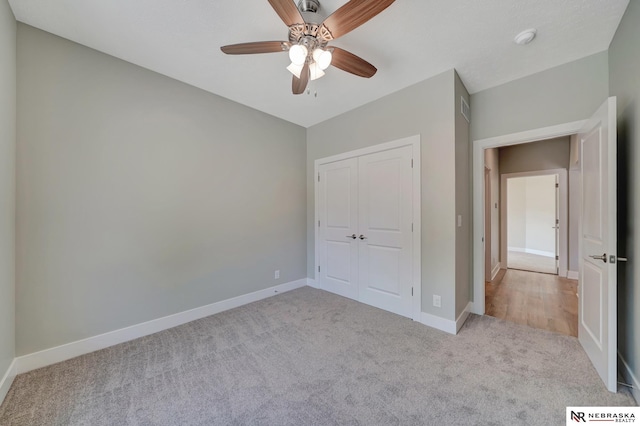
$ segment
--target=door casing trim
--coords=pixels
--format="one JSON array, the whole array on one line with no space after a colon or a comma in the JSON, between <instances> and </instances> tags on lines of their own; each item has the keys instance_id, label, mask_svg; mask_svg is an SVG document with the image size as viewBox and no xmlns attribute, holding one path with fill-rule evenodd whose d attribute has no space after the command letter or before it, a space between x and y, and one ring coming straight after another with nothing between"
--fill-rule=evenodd
<instances>
[{"instance_id":1,"label":"door casing trim","mask_svg":"<svg viewBox=\"0 0 640 426\"><path fill-rule=\"evenodd\" d=\"M583 128L588 120L581 120L557 125L477 140L472 141L472 153L473 230L473 313L484 316L485 310L484 252L483 234L484 227L484 149L493 148L538 141L548 139L576 134Z\"/></svg>"},{"instance_id":2,"label":"door casing trim","mask_svg":"<svg viewBox=\"0 0 640 426\"><path fill-rule=\"evenodd\" d=\"M501 174L500 177L500 216L500 260L506 270L507 266L506 258L507 254L507 192L506 181L511 178L556 175L558 176L559 190L559 228L560 226L558 254L559 260L559 267L558 276L563 277L567 277L569 255L568 238L568 171L565 169L550 169L548 170L543 170L524 172Z\"/></svg>"}]
</instances>

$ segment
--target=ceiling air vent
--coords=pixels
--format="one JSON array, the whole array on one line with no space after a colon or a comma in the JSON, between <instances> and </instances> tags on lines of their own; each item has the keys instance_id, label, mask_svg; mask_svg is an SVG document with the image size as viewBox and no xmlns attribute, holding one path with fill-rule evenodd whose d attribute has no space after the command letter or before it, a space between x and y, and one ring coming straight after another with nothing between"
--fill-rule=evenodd
<instances>
[{"instance_id":1,"label":"ceiling air vent","mask_svg":"<svg viewBox=\"0 0 640 426\"><path fill-rule=\"evenodd\" d=\"M467 121L468 122L470 122L470 109L469 105L462 96L461 98L461 112L464 117Z\"/></svg>"}]
</instances>

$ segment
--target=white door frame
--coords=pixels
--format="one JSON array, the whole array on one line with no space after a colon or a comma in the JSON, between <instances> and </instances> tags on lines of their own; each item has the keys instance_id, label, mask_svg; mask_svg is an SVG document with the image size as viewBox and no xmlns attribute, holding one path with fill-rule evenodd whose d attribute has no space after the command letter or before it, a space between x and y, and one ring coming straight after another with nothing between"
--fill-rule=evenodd
<instances>
[{"instance_id":1,"label":"white door frame","mask_svg":"<svg viewBox=\"0 0 640 426\"><path fill-rule=\"evenodd\" d=\"M492 239L491 209L491 182L490 175L491 169L485 166L484 173L484 216L484 240L485 272L484 270L485 277L485 281L492 281L493 277L491 265L492 263Z\"/></svg>"},{"instance_id":2,"label":"white door frame","mask_svg":"<svg viewBox=\"0 0 640 426\"><path fill-rule=\"evenodd\" d=\"M412 273L413 281L412 285L413 289L412 319L420 322L421 314L421 197L420 135L416 135L388 142L315 160L314 165L314 197L315 201L314 216L314 244L315 250L314 281L319 282L317 267L319 263L319 229L317 225L319 220L319 198L318 175L319 165L389 150L406 146L412 146L413 150L413 197L413 222L412 249L413 257L412 261L413 269Z\"/></svg>"},{"instance_id":3,"label":"white door frame","mask_svg":"<svg viewBox=\"0 0 640 426\"><path fill-rule=\"evenodd\" d=\"M484 150L487 149L537 141L576 134L581 130L586 123L586 119L557 125L473 141L473 169L472 173L473 189L473 291L473 313L484 316L485 310L484 251L483 237L484 231Z\"/></svg>"},{"instance_id":4,"label":"white door frame","mask_svg":"<svg viewBox=\"0 0 640 426\"><path fill-rule=\"evenodd\" d=\"M501 174L501 197L500 206L501 210L500 215L500 229L501 233L500 238L501 245L500 250L500 257L503 261L504 269L508 268L507 261L507 226L508 222L507 211L507 188L506 181L511 178L553 175L558 175L560 205L559 208L559 248L558 252L559 262L559 267L558 276L563 277L567 277L568 263L568 174L566 169L552 169L536 171Z\"/></svg>"}]
</instances>

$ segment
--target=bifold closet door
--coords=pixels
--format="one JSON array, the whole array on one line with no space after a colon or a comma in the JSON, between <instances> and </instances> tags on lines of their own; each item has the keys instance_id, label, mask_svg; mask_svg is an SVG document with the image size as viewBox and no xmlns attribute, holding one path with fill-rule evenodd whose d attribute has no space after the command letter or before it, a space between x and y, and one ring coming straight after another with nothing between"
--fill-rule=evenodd
<instances>
[{"instance_id":1,"label":"bifold closet door","mask_svg":"<svg viewBox=\"0 0 640 426\"><path fill-rule=\"evenodd\" d=\"M358 245L360 241L357 237L358 207L357 197L358 187L358 158L352 158L346 160L320 165L319 170L319 247L319 275L321 287L326 290L353 299L358 299Z\"/></svg>"},{"instance_id":2,"label":"bifold closet door","mask_svg":"<svg viewBox=\"0 0 640 426\"><path fill-rule=\"evenodd\" d=\"M412 317L412 168L412 148L409 146L359 157L358 163L358 227L359 233L358 260L359 300L363 302L400 315Z\"/></svg>"}]
</instances>

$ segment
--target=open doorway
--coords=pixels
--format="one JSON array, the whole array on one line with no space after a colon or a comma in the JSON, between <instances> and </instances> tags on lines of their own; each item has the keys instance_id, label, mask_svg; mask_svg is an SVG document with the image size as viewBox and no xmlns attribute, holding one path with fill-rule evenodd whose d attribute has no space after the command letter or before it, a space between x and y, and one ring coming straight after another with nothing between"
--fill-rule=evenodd
<instances>
[{"instance_id":1,"label":"open doorway","mask_svg":"<svg viewBox=\"0 0 640 426\"><path fill-rule=\"evenodd\" d=\"M484 197L485 277L485 313L490 316L572 336L577 336L578 320L577 280L567 279L569 257L569 193L568 178L571 162L571 137L567 136L489 149L485 151ZM486 193L496 187L498 195L494 197ZM492 241L499 241L495 248ZM498 180L492 185L491 179Z\"/></svg>"},{"instance_id":2,"label":"open doorway","mask_svg":"<svg viewBox=\"0 0 640 426\"><path fill-rule=\"evenodd\" d=\"M559 216L558 175L541 175L535 176L507 178L507 212L506 216L507 224L507 268L525 271L558 275L559 245Z\"/></svg>"},{"instance_id":3,"label":"open doorway","mask_svg":"<svg viewBox=\"0 0 640 426\"><path fill-rule=\"evenodd\" d=\"M616 98L611 96L586 120L568 123L473 141L473 206L482 206L484 201L483 185L484 155L486 150L569 135L577 135L572 144L572 162L578 163L580 193L579 204L573 214L577 214L580 225L577 236L579 293L578 316L578 339L596 370L610 391L615 392L617 388L617 359L616 355L617 343L617 268L616 209L617 205L616 174ZM483 238L484 208L473 208L474 303L472 312L481 315L486 313L485 299L484 248Z\"/></svg>"},{"instance_id":4,"label":"open doorway","mask_svg":"<svg viewBox=\"0 0 640 426\"><path fill-rule=\"evenodd\" d=\"M502 256L505 260L507 269L511 269L565 276L566 278L569 253L567 241L569 227L567 210L568 206L567 169L558 169L517 173L501 174L502 198L501 202L503 214L501 222L502 241L507 250L502 250ZM571 143L567 138L566 144Z\"/></svg>"}]
</instances>

